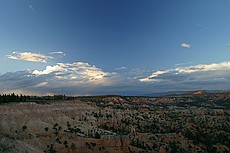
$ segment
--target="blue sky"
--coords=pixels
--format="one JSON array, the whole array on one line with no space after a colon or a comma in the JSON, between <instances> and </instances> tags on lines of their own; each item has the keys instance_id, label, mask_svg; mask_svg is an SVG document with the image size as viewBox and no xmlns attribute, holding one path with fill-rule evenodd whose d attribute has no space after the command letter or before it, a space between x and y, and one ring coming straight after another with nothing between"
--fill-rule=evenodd
<instances>
[{"instance_id":1,"label":"blue sky","mask_svg":"<svg viewBox=\"0 0 230 153\"><path fill-rule=\"evenodd\" d=\"M99 0L70 0L66 1L58 0L0 0L0 93L7 93L13 92L17 93L42 95L51 94L83 95L110 94L136 95L175 90L224 89L230 89L229 79L230 73L230 1L226 0L217 1L203 0L184 1L180 0Z\"/></svg>"}]
</instances>

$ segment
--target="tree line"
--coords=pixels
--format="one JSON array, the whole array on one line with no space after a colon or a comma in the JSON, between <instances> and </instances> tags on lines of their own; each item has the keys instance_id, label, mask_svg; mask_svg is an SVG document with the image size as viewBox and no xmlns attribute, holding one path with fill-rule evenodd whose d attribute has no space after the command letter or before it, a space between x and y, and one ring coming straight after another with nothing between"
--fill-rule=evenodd
<instances>
[{"instance_id":1,"label":"tree line","mask_svg":"<svg viewBox=\"0 0 230 153\"><path fill-rule=\"evenodd\" d=\"M17 102L42 102L49 101L70 100L74 99L74 97L68 97L64 95L60 95L46 96L32 96L24 95L20 94L20 95L12 93L13 94L0 94L0 103L4 103Z\"/></svg>"}]
</instances>

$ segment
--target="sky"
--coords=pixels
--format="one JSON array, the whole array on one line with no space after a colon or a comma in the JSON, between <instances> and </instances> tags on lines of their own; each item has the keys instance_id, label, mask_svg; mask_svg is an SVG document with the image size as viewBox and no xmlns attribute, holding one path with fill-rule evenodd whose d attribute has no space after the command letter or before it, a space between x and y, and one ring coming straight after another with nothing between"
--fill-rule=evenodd
<instances>
[{"instance_id":1,"label":"sky","mask_svg":"<svg viewBox=\"0 0 230 153\"><path fill-rule=\"evenodd\" d=\"M0 94L6 94L11 93L31 95L51 95L55 94L78 95L104 95L108 94L131 95L143 95L162 92L173 91L212 90L230 90L230 0L194 0L190 1L180 0L72 0L65 1L61 0L0 0Z\"/></svg>"}]
</instances>

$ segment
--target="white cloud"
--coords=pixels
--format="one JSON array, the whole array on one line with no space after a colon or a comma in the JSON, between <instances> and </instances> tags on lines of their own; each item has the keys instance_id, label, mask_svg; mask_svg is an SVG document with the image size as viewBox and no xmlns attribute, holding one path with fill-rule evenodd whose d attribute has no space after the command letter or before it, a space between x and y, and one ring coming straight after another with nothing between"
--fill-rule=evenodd
<instances>
[{"instance_id":1,"label":"white cloud","mask_svg":"<svg viewBox=\"0 0 230 153\"><path fill-rule=\"evenodd\" d=\"M183 43L179 46L186 48L190 48L191 46L191 45L187 43Z\"/></svg>"},{"instance_id":2,"label":"white cloud","mask_svg":"<svg viewBox=\"0 0 230 153\"><path fill-rule=\"evenodd\" d=\"M56 51L58 52L49 52L49 54L58 54L63 56L67 56L66 55L65 53L61 51Z\"/></svg>"},{"instance_id":3,"label":"white cloud","mask_svg":"<svg viewBox=\"0 0 230 153\"><path fill-rule=\"evenodd\" d=\"M140 82L159 82L171 80L177 80L188 77L191 79L198 78L202 78L200 77L207 78L211 78L209 77L217 78L221 77L221 74L226 74L226 72L230 71L230 62L223 62L221 63L202 64L198 65L185 67L177 67L172 69L164 70L157 71L153 73L149 76L144 78L139 79ZM207 73L214 73L214 76L212 75L207 75ZM213 72L219 72L219 74Z\"/></svg>"},{"instance_id":4,"label":"white cloud","mask_svg":"<svg viewBox=\"0 0 230 153\"><path fill-rule=\"evenodd\" d=\"M55 74L56 78L61 79L69 80L88 81L94 81L102 79L110 73L106 72L105 72L98 68L93 65L87 64L89 63L80 62L77 62L73 63L57 63L57 65L53 66L47 66L45 70L41 71L35 70L31 73L38 76L41 75L45 75L53 73Z\"/></svg>"},{"instance_id":5,"label":"white cloud","mask_svg":"<svg viewBox=\"0 0 230 153\"><path fill-rule=\"evenodd\" d=\"M7 58L18 60L21 60L35 62L41 62L46 63L47 61L48 60L53 58L53 57L38 53L26 52L13 52L12 55L7 55Z\"/></svg>"},{"instance_id":6,"label":"white cloud","mask_svg":"<svg viewBox=\"0 0 230 153\"><path fill-rule=\"evenodd\" d=\"M35 70L32 72L32 74L37 75L44 75L49 74L55 72L61 72L66 70L58 65L54 65L56 66L47 66L45 70L41 71Z\"/></svg>"},{"instance_id":7,"label":"white cloud","mask_svg":"<svg viewBox=\"0 0 230 153\"><path fill-rule=\"evenodd\" d=\"M165 74L166 73L170 71L168 70L159 70L153 73L151 74L153 75L148 76L150 77L140 79L140 82L157 82L160 80L156 79L153 78L155 78L159 75Z\"/></svg>"},{"instance_id":8,"label":"white cloud","mask_svg":"<svg viewBox=\"0 0 230 153\"><path fill-rule=\"evenodd\" d=\"M63 63L58 63L52 66L48 66L42 70L35 70L11 72L0 75L0 91L3 93L7 93L11 92L27 94L36 94L40 95L53 94L81 95L110 94L135 95L173 90L186 90L209 89L229 89L230 75L230 61L228 62L206 64L202 64L183 67L182 66L174 67L170 69L160 70L154 72L145 70L137 69L113 72L106 72L95 66L85 62Z\"/></svg>"},{"instance_id":9,"label":"white cloud","mask_svg":"<svg viewBox=\"0 0 230 153\"><path fill-rule=\"evenodd\" d=\"M180 73L188 73L203 72L210 71L221 70L230 69L230 62L223 62L221 63L217 63L207 64L203 64L192 66L181 68L176 68L175 70Z\"/></svg>"},{"instance_id":10,"label":"white cloud","mask_svg":"<svg viewBox=\"0 0 230 153\"><path fill-rule=\"evenodd\" d=\"M226 47L230 47L230 44L226 44Z\"/></svg>"}]
</instances>

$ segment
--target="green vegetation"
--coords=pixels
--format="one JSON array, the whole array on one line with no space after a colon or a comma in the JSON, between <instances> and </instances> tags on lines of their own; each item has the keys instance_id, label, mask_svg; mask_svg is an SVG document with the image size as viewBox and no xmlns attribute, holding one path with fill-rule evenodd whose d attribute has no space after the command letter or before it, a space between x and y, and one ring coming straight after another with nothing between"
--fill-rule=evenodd
<instances>
[{"instance_id":1,"label":"green vegetation","mask_svg":"<svg viewBox=\"0 0 230 153\"><path fill-rule=\"evenodd\" d=\"M13 147L3 143L0 143L0 153L9 153Z\"/></svg>"},{"instance_id":2,"label":"green vegetation","mask_svg":"<svg viewBox=\"0 0 230 153\"><path fill-rule=\"evenodd\" d=\"M53 144L47 146L48 150L43 152L47 153L57 153L57 152L54 148Z\"/></svg>"},{"instance_id":3,"label":"green vegetation","mask_svg":"<svg viewBox=\"0 0 230 153\"><path fill-rule=\"evenodd\" d=\"M98 139L102 138L101 137L99 133L97 131L95 134L95 138Z\"/></svg>"},{"instance_id":4,"label":"green vegetation","mask_svg":"<svg viewBox=\"0 0 230 153\"><path fill-rule=\"evenodd\" d=\"M27 128L27 126L25 125L24 126L23 124L22 129L24 132Z\"/></svg>"},{"instance_id":5,"label":"green vegetation","mask_svg":"<svg viewBox=\"0 0 230 153\"><path fill-rule=\"evenodd\" d=\"M20 95L16 95L13 93L14 94L10 94L6 95L7 94L0 95L0 103L16 102L25 102L30 100L30 97L28 96L22 95L18 96Z\"/></svg>"},{"instance_id":6,"label":"green vegetation","mask_svg":"<svg viewBox=\"0 0 230 153\"><path fill-rule=\"evenodd\" d=\"M50 128L46 127L43 129L47 132L49 129Z\"/></svg>"},{"instance_id":7,"label":"green vegetation","mask_svg":"<svg viewBox=\"0 0 230 153\"><path fill-rule=\"evenodd\" d=\"M31 96L21 95L23 94L19 95L15 95L14 93L10 94L6 94L0 95L0 104L2 103L19 102L35 102L43 104L48 102L51 101L69 100L71 100L75 98L73 97L68 97L64 95L45 96L37 97L39 96Z\"/></svg>"},{"instance_id":8,"label":"green vegetation","mask_svg":"<svg viewBox=\"0 0 230 153\"><path fill-rule=\"evenodd\" d=\"M76 144L72 143L71 146L72 152L73 152L77 149Z\"/></svg>"}]
</instances>

